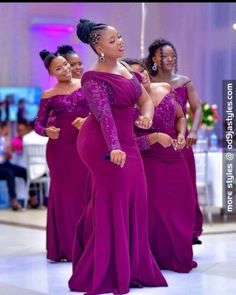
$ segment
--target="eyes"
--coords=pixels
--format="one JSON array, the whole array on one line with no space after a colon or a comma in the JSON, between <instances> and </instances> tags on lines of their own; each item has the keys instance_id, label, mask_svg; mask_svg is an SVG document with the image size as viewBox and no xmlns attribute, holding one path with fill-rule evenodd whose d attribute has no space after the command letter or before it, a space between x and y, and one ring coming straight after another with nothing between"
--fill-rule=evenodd
<instances>
[{"instance_id":1,"label":"eyes","mask_svg":"<svg viewBox=\"0 0 236 295\"><path fill-rule=\"evenodd\" d=\"M111 44L115 43L116 39L120 40L121 38L122 40L122 37L119 33L116 38L114 37L111 38L109 42Z\"/></svg>"},{"instance_id":2,"label":"eyes","mask_svg":"<svg viewBox=\"0 0 236 295\"><path fill-rule=\"evenodd\" d=\"M140 67L139 70L140 73L142 73L146 70L145 69L144 67Z\"/></svg>"},{"instance_id":3,"label":"eyes","mask_svg":"<svg viewBox=\"0 0 236 295\"><path fill-rule=\"evenodd\" d=\"M59 71L64 67L70 66L68 62L66 61L65 61L62 66L59 66L54 69L58 72Z\"/></svg>"},{"instance_id":4,"label":"eyes","mask_svg":"<svg viewBox=\"0 0 236 295\"><path fill-rule=\"evenodd\" d=\"M177 59L175 55L170 56L166 55L163 55L162 58L163 61L174 60L175 61Z\"/></svg>"},{"instance_id":5,"label":"eyes","mask_svg":"<svg viewBox=\"0 0 236 295\"><path fill-rule=\"evenodd\" d=\"M70 63L70 66L73 67L77 66L81 67L82 66L82 62L79 62L75 63Z\"/></svg>"}]
</instances>

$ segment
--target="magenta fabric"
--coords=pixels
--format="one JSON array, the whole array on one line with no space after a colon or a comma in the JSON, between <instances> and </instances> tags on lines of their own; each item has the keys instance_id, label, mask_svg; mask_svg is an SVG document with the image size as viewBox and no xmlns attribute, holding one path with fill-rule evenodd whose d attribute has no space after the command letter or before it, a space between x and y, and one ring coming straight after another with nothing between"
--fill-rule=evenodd
<instances>
[{"instance_id":1,"label":"magenta fabric","mask_svg":"<svg viewBox=\"0 0 236 295\"><path fill-rule=\"evenodd\" d=\"M72 262L72 249L74 238L76 224L83 212L88 201L90 185L90 181L88 169L81 160L77 150L76 143L78 135L78 129L74 127L71 123L77 116L84 117L88 116L88 107L86 101L83 99L80 88L69 95L56 95L46 99L41 100L39 111L35 124L35 130L38 134L45 135L44 130L48 121L48 117L52 115L51 124L61 129L59 139L49 139L46 152L47 162L49 167L51 180L47 212L47 238L46 242L47 250L47 258L54 261L58 261L65 259Z\"/></svg>"},{"instance_id":2,"label":"magenta fabric","mask_svg":"<svg viewBox=\"0 0 236 295\"><path fill-rule=\"evenodd\" d=\"M186 161L181 150L175 151L172 146L167 148L162 147L159 143L149 146L144 152L144 143L147 138L147 133L160 132L168 134L173 138L177 136L175 127L176 109L176 102L173 93L169 93L162 99L160 103L155 109L152 127L147 131L142 131L136 127L135 129L139 144L142 137L141 146L142 154L147 182L148 194L148 216L149 238L150 246L158 264L161 269L170 270L178 272L190 272L197 264L193 261L192 240L192 234L194 222L194 210L195 202L191 179Z\"/></svg>"},{"instance_id":3,"label":"magenta fabric","mask_svg":"<svg viewBox=\"0 0 236 295\"><path fill-rule=\"evenodd\" d=\"M86 294L99 294L106 293L123 294L128 293L130 287L156 286L168 286L157 265L149 247L147 227L147 197L146 184L143 163L134 137L133 126L133 107L141 93L140 83L134 74L131 80L117 74L89 71L82 77L82 84L84 95L88 101L91 114L82 127L78 140L78 146L81 157L88 167L92 175L93 189L92 197L86 211L77 226L73 252L73 273L69 281L69 286L72 291L86 292ZM104 159L104 156L109 154L110 149L120 148L127 153L127 160L123 168Z\"/></svg>"},{"instance_id":4,"label":"magenta fabric","mask_svg":"<svg viewBox=\"0 0 236 295\"><path fill-rule=\"evenodd\" d=\"M193 188L195 196L195 222L193 232L193 238L197 238L198 237L202 234L203 222L203 216L201 210L199 206L197 189L196 182L196 171L195 160L193 151L192 147L185 147L183 151L185 159L186 159L190 173L192 181ZM186 106L188 99L187 89L186 85L184 85L179 87L175 88L175 92L177 95L177 99L180 104L181 105L185 115L186 115ZM186 136L188 133L187 131Z\"/></svg>"}]
</instances>

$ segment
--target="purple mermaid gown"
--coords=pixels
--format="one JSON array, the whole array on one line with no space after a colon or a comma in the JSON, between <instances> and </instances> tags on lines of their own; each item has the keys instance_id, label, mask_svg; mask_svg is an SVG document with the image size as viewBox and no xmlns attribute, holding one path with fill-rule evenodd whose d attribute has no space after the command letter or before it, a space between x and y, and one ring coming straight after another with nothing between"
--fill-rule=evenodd
<instances>
[{"instance_id":1,"label":"purple mermaid gown","mask_svg":"<svg viewBox=\"0 0 236 295\"><path fill-rule=\"evenodd\" d=\"M91 113L81 129L78 140L79 153L91 172L93 187L92 198L84 215L78 223L73 250L73 273L69 281L69 286L72 291L83 291L87 294L98 294L112 292L116 294L124 294L129 292L129 287L156 286L168 286L157 265L149 247L147 228L147 195L144 169L140 153L133 133L133 106L141 94L141 85L134 74L131 80L116 74L89 71L84 74L82 81L84 94L88 101ZM123 168L103 158L113 149L120 149L126 152L127 158Z\"/></svg>"},{"instance_id":2,"label":"purple mermaid gown","mask_svg":"<svg viewBox=\"0 0 236 295\"><path fill-rule=\"evenodd\" d=\"M192 235L194 220L194 207L195 203L191 180L187 165L181 150L175 151L172 146L167 148L162 147L158 142L150 147L147 137L147 133L160 132L168 134L173 138L177 137L175 126L176 110L176 103L175 98L172 93L168 93L155 108L153 122L153 126L147 131L143 131L137 128L135 130L139 146L142 151L142 156L144 164L148 191L148 216L149 240L152 251L160 268L180 272L189 272L197 263L193 261L192 240Z\"/></svg>"},{"instance_id":3,"label":"purple mermaid gown","mask_svg":"<svg viewBox=\"0 0 236 295\"><path fill-rule=\"evenodd\" d=\"M69 95L56 95L46 99L41 99L39 109L34 128L38 134L45 136L44 128L50 124L61 129L60 134L58 139L49 139L47 146L46 155L51 178L49 195L47 213L47 237L46 242L47 254L47 258L54 261L58 261L65 259L72 262L72 250L76 224L86 206L89 193L89 173L87 168L81 160L76 146L76 142L78 135L78 129L71 124L74 119L79 116L85 118L88 114L88 106L86 101L82 96L82 92L79 88Z\"/></svg>"},{"instance_id":4,"label":"purple mermaid gown","mask_svg":"<svg viewBox=\"0 0 236 295\"><path fill-rule=\"evenodd\" d=\"M194 191L195 199L195 221L193 231L193 238L196 238L200 236L202 232L203 220L203 216L199 206L197 189L196 182L196 171L195 160L193 152L192 147L185 147L183 150L184 156L187 162L189 170L191 175L192 183ZM186 106L188 99L187 89L186 84L190 82L190 81L185 84L179 87L175 88L175 91L177 95L177 99L182 108L185 115L186 115Z\"/></svg>"}]
</instances>

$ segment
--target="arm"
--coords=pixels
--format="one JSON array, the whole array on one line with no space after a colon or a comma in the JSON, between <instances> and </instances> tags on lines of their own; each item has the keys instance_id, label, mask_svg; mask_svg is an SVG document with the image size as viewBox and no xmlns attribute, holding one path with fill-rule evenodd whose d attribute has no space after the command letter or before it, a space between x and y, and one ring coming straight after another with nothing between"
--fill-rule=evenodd
<instances>
[{"instance_id":1,"label":"arm","mask_svg":"<svg viewBox=\"0 0 236 295\"><path fill-rule=\"evenodd\" d=\"M190 145L196 144L197 138L197 132L201 124L202 120L202 111L200 101L197 93L192 82L191 82L186 85L188 94L188 101L192 110L194 114L193 124L189 133L186 140L187 146L192 146Z\"/></svg>"},{"instance_id":2,"label":"arm","mask_svg":"<svg viewBox=\"0 0 236 295\"><path fill-rule=\"evenodd\" d=\"M154 112L154 108L153 103L150 97L147 92L141 84L142 91L141 95L138 100L137 104L140 110L141 114L141 116L139 116L138 120L135 121L135 124L140 128L147 129L151 127L152 123L153 116Z\"/></svg>"},{"instance_id":3,"label":"arm","mask_svg":"<svg viewBox=\"0 0 236 295\"><path fill-rule=\"evenodd\" d=\"M147 135L137 136L136 139L140 152L141 151L149 150L151 146L157 143L158 143L164 147L169 147L172 143L173 145L173 139L167 134L159 132L155 132Z\"/></svg>"},{"instance_id":4,"label":"arm","mask_svg":"<svg viewBox=\"0 0 236 295\"><path fill-rule=\"evenodd\" d=\"M176 107L177 105L176 112L176 117L175 124L177 132L177 149L183 148L185 146L185 142L186 124L186 119L183 112L182 108L179 103L176 102Z\"/></svg>"},{"instance_id":5,"label":"arm","mask_svg":"<svg viewBox=\"0 0 236 295\"><path fill-rule=\"evenodd\" d=\"M103 82L99 82L95 80L88 80L83 86L84 95L88 102L89 107L91 112L99 123L101 127L101 130L110 153L110 160L114 163L120 165L122 168L125 162L126 155L121 149L117 133L117 129L114 121L110 105L109 97L108 92L108 86Z\"/></svg>"},{"instance_id":6,"label":"arm","mask_svg":"<svg viewBox=\"0 0 236 295\"><path fill-rule=\"evenodd\" d=\"M84 95L86 97L91 112L99 123L105 140L109 151L116 149L120 149L121 147L118 138L116 126L113 117L110 105L108 94L108 90L106 84L103 82L101 83L95 80L90 80L85 83L83 87Z\"/></svg>"},{"instance_id":7,"label":"arm","mask_svg":"<svg viewBox=\"0 0 236 295\"><path fill-rule=\"evenodd\" d=\"M46 128L48 118L51 110L49 106L49 101L46 97L45 99L41 99L39 107L39 110L35 121L34 128L35 132L40 135L43 136L47 136L53 139L57 139L59 136L60 128L57 128L53 126Z\"/></svg>"},{"instance_id":8,"label":"arm","mask_svg":"<svg viewBox=\"0 0 236 295\"><path fill-rule=\"evenodd\" d=\"M47 99L41 99L38 112L34 125L34 129L36 133L42 136L47 136L45 132L46 126L50 111L49 104L49 100Z\"/></svg>"},{"instance_id":9,"label":"arm","mask_svg":"<svg viewBox=\"0 0 236 295\"><path fill-rule=\"evenodd\" d=\"M135 138L140 151L142 151L149 150L151 146L157 143L159 143L164 147L169 147L172 143L173 145L173 139L167 134L159 132L155 132L148 134L144 134L143 136L143 132L145 132L135 126L134 128L135 136L136 134ZM134 120L136 120L138 117L140 113L140 111L138 108L134 108L133 112L134 116Z\"/></svg>"}]
</instances>

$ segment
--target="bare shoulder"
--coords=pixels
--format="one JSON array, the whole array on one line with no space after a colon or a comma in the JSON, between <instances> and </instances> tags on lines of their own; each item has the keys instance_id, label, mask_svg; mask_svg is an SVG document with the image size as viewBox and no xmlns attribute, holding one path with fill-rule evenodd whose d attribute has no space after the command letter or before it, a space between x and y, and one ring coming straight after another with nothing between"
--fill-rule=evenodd
<instances>
[{"instance_id":1,"label":"bare shoulder","mask_svg":"<svg viewBox=\"0 0 236 295\"><path fill-rule=\"evenodd\" d=\"M151 83L151 88L154 90L159 90L161 89L166 91L169 92L173 89L172 88L170 84L165 82L154 82L156 83Z\"/></svg>"},{"instance_id":2,"label":"bare shoulder","mask_svg":"<svg viewBox=\"0 0 236 295\"><path fill-rule=\"evenodd\" d=\"M56 93L56 89L55 88L51 88L46 90L45 90L42 95L42 99L45 99L50 98L50 97L55 95Z\"/></svg>"},{"instance_id":3,"label":"bare shoulder","mask_svg":"<svg viewBox=\"0 0 236 295\"><path fill-rule=\"evenodd\" d=\"M72 78L72 83L75 88L80 88L81 86L81 79Z\"/></svg>"},{"instance_id":4,"label":"bare shoulder","mask_svg":"<svg viewBox=\"0 0 236 295\"><path fill-rule=\"evenodd\" d=\"M191 79L187 76L183 75L179 75L178 73L177 78L178 80L180 85L183 85L187 83L187 82L191 82Z\"/></svg>"},{"instance_id":5,"label":"bare shoulder","mask_svg":"<svg viewBox=\"0 0 236 295\"><path fill-rule=\"evenodd\" d=\"M131 72L133 72L133 71L129 64L122 60L120 60L119 63L125 67Z\"/></svg>"}]
</instances>

